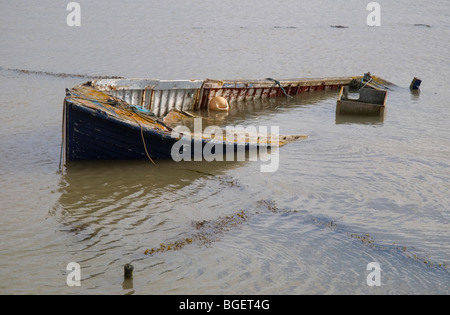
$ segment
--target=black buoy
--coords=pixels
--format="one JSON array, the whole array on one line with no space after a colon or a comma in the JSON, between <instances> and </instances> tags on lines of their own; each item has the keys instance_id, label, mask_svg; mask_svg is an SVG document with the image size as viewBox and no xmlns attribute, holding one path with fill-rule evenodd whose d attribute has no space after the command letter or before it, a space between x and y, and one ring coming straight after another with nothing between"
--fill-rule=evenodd
<instances>
[{"instance_id":1,"label":"black buoy","mask_svg":"<svg viewBox=\"0 0 450 315\"><path fill-rule=\"evenodd\" d=\"M133 276L132 275L134 269L133 265L129 264L125 264L124 267L124 278L127 279L132 279Z\"/></svg>"},{"instance_id":2,"label":"black buoy","mask_svg":"<svg viewBox=\"0 0 450 315\"><path fill-rule=\"evenodd\" d=\"M422 80L416 77L414 77L411 83L410 88L412 90L417 90L419 89L422 82Z\"/></svg>"}]
</instances>

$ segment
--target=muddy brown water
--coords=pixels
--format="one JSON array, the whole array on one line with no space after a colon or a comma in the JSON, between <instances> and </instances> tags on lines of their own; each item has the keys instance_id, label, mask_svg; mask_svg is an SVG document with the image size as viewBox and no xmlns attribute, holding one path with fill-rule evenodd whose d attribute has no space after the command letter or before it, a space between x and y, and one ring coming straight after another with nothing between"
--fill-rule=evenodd
<instances>
[{"instance_id":1,"label":"muddy brown water","mask_svg":"<svg viewBox=\"0 0 450 315\"><path fill-rule=\"evenodd\" d=\"M367 27L366 1L251 1L164 1L159 3L143 1L81 1L81 27L68 27L66 3L13 1L3 2L0 14L0 212L0 294L436 294L450 294L450 196L449 59L450 11L449 1L381 1L381 27ZM385 120L349 119L335 116L337 90L252 103L244 111L235 106L228 115L210 117L211 122L222 125L279 126L281 134L307 134L310 138L279 148L279 168L273 173L260 173L261 161L195 162L158 161L156 167L148 161L94 162L71 163L59 171L62 104L66 89L90 79L56 73L168 79L248 79L346 76L359 75L369 71L397 84L389 90ZM66 266L73 261L81 266L80 287L68 287ZM381 286L369 286L367 265L376 261L381 267ZM123 284L123 266L129 262L135 267L132 283ZM421 93L411 93L408 88L414 76L422 78Z\"/></svg>"}]
</instances>

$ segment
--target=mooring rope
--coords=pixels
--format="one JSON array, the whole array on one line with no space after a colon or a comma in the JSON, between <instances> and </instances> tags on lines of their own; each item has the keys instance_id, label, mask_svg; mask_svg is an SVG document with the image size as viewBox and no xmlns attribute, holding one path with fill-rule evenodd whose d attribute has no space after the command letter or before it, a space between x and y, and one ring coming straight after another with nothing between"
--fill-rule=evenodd
<instances>
[{"instance_id":1,"label":"mooring rope","mask_svg":"<svg viewBox=\"0 0 450 315\"><path fill-rule=\"evenodd\" d=\"M145 151L147 156L152 163L156 166L157 166L156 164L150 156L147 149L145 141L143 132L143 128L142 124L138 123L140 127L141 131L141 136Z\"/></svg>"},{"instance_id":2,"label":"mooring rope","mask_svg":"<svg viewBox=\"0 0 450 315\"><path fill-rule=\"evenodd\" d=\"M63 105L62 124L62 135L60 152L59 171L63 172L63 164L65 161L63 163L63 160L65 160L64 148L65 144L65 136L66 132L65 128L66 122L66 101L65 99Z\"/></svg>"},{"instance_id":3,"label":"mooring rope","mask_svg":"<svg viewBox=\"0 0 450 315\"><path fill-rule=\"evenodd\" d=\"M266 80L272 81L280 87L284 95L289 98L292 98L292 96L288 95L283 87L279 81L272 78L266 78Z\"/></svg>"},{"instance_id":4,"label":"mooring rope","mask_svg":"<svg viewBox=\"0 0 450 315\"><path fill-rule=\"evenodd\" d=\"M148 122L155 123L154 121L151 121L145 117L144 117L132 109L130 110L130 107L126 107L119 101L118 103L115 99L115 104L119 105L122 110L127 112L129 117L137 124L139 125L141 134L141 137L143 144L145 152L149 160L157 167L157 165L153 160L150 155L147 148L144 136L143 127L142 123L140 123L134 116L133 118L133 114Z\"/></svg>"}]
</instances>

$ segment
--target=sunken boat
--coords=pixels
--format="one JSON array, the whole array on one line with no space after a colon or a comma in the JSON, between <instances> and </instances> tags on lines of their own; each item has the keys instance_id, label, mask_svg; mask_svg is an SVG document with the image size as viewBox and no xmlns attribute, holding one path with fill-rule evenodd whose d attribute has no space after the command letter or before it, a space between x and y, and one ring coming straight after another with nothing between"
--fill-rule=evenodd
<instances>
[{"instance_id":1,"label":"sunken boat","mask_svg":"<svg viewBox=\"0 0 450 315\"><path fill-rule=\"evenodd\" d=\"M247 150L254 148L265 148L280 147L290 142L307 137L302 135L263 135L249 136L248 132L237 131L230 134L218 132L206 134L196 134L185 131L180 131L168 122L170 117L180 117L188 119L196 119L195 112L208 110L213 100L222 98L233 107L233 102L286 96L291 96L323 90L337 90L350 85L361 77L341 77L333 78L278 80L269 78L262 80L167 80L145 79L102 79L89 81L66 90L63 109L63 132L62 159L66 162L81 160L144 159L174 159L174 154L195 154L194 148L212 147L211 153Z\"/></svg>"}]
</instances>

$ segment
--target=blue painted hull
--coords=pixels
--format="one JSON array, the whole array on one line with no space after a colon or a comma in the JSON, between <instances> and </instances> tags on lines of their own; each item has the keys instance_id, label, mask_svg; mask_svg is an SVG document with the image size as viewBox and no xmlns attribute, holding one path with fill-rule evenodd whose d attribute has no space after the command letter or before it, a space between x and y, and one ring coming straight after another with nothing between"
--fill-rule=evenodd
<instances>
[{"instance_id":1,"label":"blue painted hull","mask_svg":"<svg viewBox=\"0 0 450 315\"><path fill-rule=\"evenodd\" d=\"M81 160L109 160L158 159L173 159L172 148L182 137L181 133L173 132L168 126L164 129L157 128L158 123L154 124L137 123L118 114L114 111L113 107L100 100L86 98L76 95L66 97L64 104L64 154L66 162ZM187 157L182 150L188 150L188 160L198 160L195 150L200 148L200 160L205 146L210 140L189 137L177 145L179 151L174 154L180 154L182 160ZM228 152L230 148L234 152L247 150L254 144L244 143L237 143L221 142L212 147L210 154L214 154L217 147L221 146L222 152ZM264 146L271 147L265 143Z\"/></svg>"},{"instance_id":2,"label":"blue painted hull","mask_svg":"<svg viewBox=\"0 0 450 315\"><path fill-rule=\"evenodd\" d=\"M66 101L65 106L66 132L65 147L66 157L66 161L83 160L126 159L148 159L147 152L152 159L164 159L171 158L171 149L173 144L179 140L164 134L160 133L155 130L143 129L141 133L141 127L120 120L103 112L68 101Z\"/></svg>"},{"instance_id":3,"label":"blue painted hull","mask_svg":"<svg viewBox=\"0 0 450 315\"><path fill-rule=\"evenodd\" d=\"M175 131L151 113L144 113L120 99L98 90L87 83L66 91L63 120L64 158L65 162L80 160L108 160L157 159L192 160L199 161L203 159L208 160L218 159L225 160L218 156L226 153L228 159L230 153L238 153L244 151L283 145L288 142L286 135L281 142L264 136L250 139L241 138L237 140L237 134L228 135L218 138L214 136L213 140L206 135L196 135L200 138L194 137L192 133L184 134ZM294 141L305 136L292 136L289 141ZM243 131L239 136L246 136Z\"/></svg>"}]
</instances>

